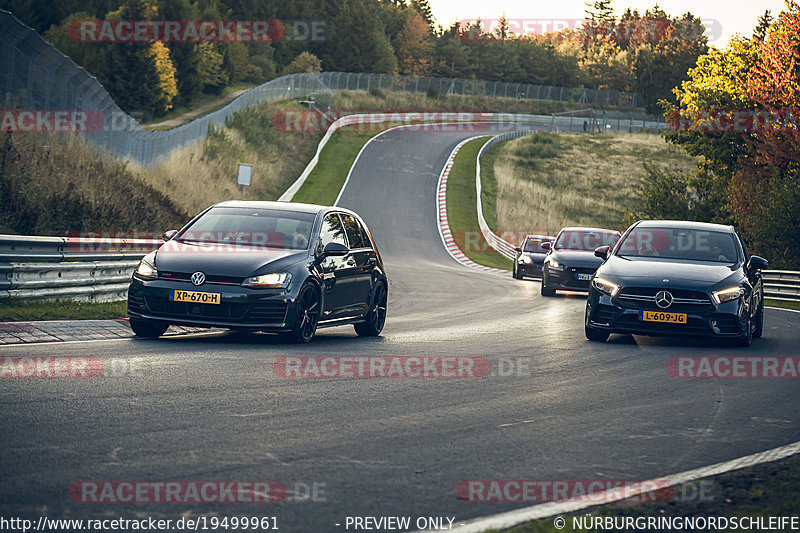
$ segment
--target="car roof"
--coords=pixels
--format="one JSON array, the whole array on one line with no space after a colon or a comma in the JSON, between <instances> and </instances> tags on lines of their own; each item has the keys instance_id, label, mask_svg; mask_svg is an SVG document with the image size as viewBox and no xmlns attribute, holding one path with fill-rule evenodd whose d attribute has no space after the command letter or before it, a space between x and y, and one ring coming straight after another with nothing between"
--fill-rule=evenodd
<instances>
[{"instance_id":1,"label":"car roof","mask_svg":"<svg viewBox=\"0 0 800 533\"><path fill-rule=\"evenodd\" d=\"M526 240L529 239L552 240L556 237L553 236L536 234L527 234L525 238Z\"/></svg>"},{"instance_id":2,"label":"car roof","mask_svg":"<svg viewBox=\"0 0 800 533\"><path fill-rule=\"evenodd\" d=\"M643 220L636 223L636 227L653 227L679 229L702 229L710 231L727 232L733 232L732 226L726 225L702 222L690 221L662 220Z\"/></svg>"},{"instance_id":3,"label":"car roof","mask_svg":"<svg viewBox=\"0 0 800 533\"><path fill-rule=\"evenodd\" d=\"M566 231L585 231L598 232L611 233L615 233L619 234L621 232L614 230L604 228L582 227L564 227L558 232L560 233Z\"/></svg>"},{"instance_id":4,"label":"car roof","mask_svg":"<svg viewBox=\"0 0 800 533\"><path fill-rule=\"evenodd\" d=\"M353 212L343 208L319 205L315 204L299 203L279 201L252 201L231 200L216 203L211 207L240 207L251 208L272 209L297 212L313 213L317 214L331 210L341 211L351 213Z\"/></svg>"}]
</instances>

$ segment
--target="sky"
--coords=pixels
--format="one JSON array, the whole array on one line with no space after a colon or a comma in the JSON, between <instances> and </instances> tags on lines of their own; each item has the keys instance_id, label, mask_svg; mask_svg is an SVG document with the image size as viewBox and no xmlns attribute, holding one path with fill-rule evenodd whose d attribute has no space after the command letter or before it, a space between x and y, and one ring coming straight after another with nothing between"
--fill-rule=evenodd
<instances>
[{"instance_id":1,"label":"sky","mask_svg":"<svg viewBox=\"0 0 800 533\"><path fill-rule=\"evenodd\" d=\"M438 24L448 28L455 21L466 19L497 19L504 12L509 19L517 19L536 26L541 25L537 21L555 21L569 19L582 19L585 15L585 0L493 0L489 2L485 0L428 0ZM706 25L709 44L721 48L725 46L732 35L738 33L750 36L758 18L766 9L770 9L773 17L777 16L786 4L783 0L663 0L658 3L663 10L673 17L689 11L701 19L710 21ZM656 4L655 0L613 0L612 5L617 17L628 7L638 9L640 13Z\"/></svg>"}]
</instances>

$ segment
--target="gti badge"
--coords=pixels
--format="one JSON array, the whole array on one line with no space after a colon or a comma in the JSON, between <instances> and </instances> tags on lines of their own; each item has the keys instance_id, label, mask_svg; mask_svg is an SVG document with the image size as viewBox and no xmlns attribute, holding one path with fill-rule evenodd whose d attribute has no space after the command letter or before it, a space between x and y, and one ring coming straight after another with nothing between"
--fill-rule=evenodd
<instances>
[{"instance_id":1,"label":"gti badge","mask_svg":"<svg viewBox=\"0 0 800 533\"><path fill-rule=\"evenodd\" d=\"M191 277L191 281L193 285L198 286L202 285L205 281L205 275L202 271L198 271L194 273L193 273Z\"/></svg>"},{"instance_id":2,"label":"gti badge","mask_svg":"<svg viewBox=\"0 0 800 533\"><path fill-rule=\"evenodd\" d=\"M673 302L673 296L667 291L659 291L655 297L655 301L658 307L663 309L671 306Z\"/></svg>"}]
</instances>

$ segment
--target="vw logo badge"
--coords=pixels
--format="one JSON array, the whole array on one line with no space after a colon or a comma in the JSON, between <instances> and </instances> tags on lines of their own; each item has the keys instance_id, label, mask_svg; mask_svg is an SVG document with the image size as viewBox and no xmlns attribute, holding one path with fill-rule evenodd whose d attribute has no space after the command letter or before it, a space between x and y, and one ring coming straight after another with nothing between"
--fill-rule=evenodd
<instances>
[{"instance_id":1,"label":"vw logo badge","mask_svg":"<svg viewBox=\"0 0 800 533\"><path fill-rule=\"evenodd\" d=\"M202 285L205 281L205 275L202 271L198 271L194 273L193 273L191 277L191 281L193 285L198 286Z\"/></svg>"},{"instance_id":2,"label":"vw logo badge","mask_svg":"<svg viewBox=\"0 0 800 533\"><path fill-rule=\"evenodd\" d=\"M663 309L671 306L673 302L673 296L667 291L661 291L656 294L655 298L655 302L658 307Z\"/></svg>"}]
</instances>

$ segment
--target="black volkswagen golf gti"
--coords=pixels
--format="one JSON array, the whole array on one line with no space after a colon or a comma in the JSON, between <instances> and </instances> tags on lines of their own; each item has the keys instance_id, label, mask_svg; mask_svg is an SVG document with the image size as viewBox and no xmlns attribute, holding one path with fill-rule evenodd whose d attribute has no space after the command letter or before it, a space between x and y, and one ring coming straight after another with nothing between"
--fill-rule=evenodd
<instances>
[{"instance_id":1,"label":"black volkswagen golf gti","mask_svg":"<svg viewBox=\"0 0 800 533\"><path fill-rule=\"evenodd\" d=\"M605 260L593 276L585 312L585 333L589 340L605 341L611 333L622 333L651 335L710 336L730 339L739 345L748 346L754 338L762 335L764 310L761 271L768 264L764 258L749 255L744 243L732 227L708 223L665 221L640 221L630 227L612 250L607 246L596 248L595 253Z\"/></svg>"},{"instance_id":2,"label":"black volkswagen golf gti","mask_svg":"<svg viewBox=\"0 0 800 533\"><path fill-rule=\"evenodd\" d=\"M136 336L159 337L170 324L277 332L296 342L309 342L318 327L353 324L359 336L377 336L382 330L386 316L388 283L381 257L366 225L356 213L341 208L281 202L228 201L211 206L179 230L165 233L164 242L158 249L144 257L134 273L129 287L128 310L131 326Z\"/></svg>"}]
</instances>

